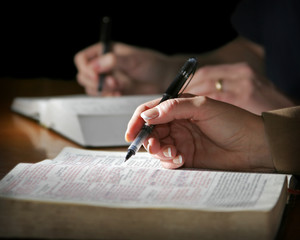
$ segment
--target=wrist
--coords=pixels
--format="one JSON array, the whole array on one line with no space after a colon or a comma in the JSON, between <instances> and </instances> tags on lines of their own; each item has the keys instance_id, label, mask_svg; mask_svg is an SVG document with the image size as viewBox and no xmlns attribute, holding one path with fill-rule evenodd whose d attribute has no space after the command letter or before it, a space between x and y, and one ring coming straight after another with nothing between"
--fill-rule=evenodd
<instances>
[{"instance_id":1,"label":"wrist","mask_svg":"<svg viewBox=\"0 0 300 240\"><path fill-rule=\"evenodd\" d=\"M251 124L250 130L252 134L251 138L250 139L251 146L249 158L250 162L250 168L254 170L254 171L265 172L275 172L276 170L274 165L270 147L269 144L266 133L263 120L261 116L255 116L252 116L257 119Z\"/></svg>"}]
</instances>

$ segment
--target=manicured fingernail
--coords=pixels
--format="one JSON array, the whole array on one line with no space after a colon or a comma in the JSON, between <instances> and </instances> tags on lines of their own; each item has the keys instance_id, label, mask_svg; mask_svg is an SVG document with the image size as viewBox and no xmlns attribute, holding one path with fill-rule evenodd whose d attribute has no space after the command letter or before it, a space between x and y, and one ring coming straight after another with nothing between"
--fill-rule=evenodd
<instances>
[{"instance_id":1,"label":"manicured fingernail","mask_svg":"<svg viewBox=\"0 0 300 240\"><path fill-rule=\"evenodd\" d=\"M171 148L169 147L167 148L163 151L164 156L167 157L172 157L172 155Z\"/></svg>"},{"instance_id":2,"label":"manicured fingernail","mask_svg":"<svg viewBox=\"0 0 300 240\"><path fill-rule=\"evenodd\" d=\"M159 112L157 108L155 108L157 107L153 108L142 113L141 114L140 116L146 121L147 120L153 119L159 116Z\"/></svg>"},{"instance_id":3,"label":"manicured fingernail","mask_svg":"<svg viewBox=\"0 0 300 240\"><path fill-rule=\"evenodd\" d=\"M130 142L129 137L129 135L126 130L125 136L125 140L126 142Z\"/></svg>"},{"instance_id":4,"label":"manicured fingernail","mask_svg":"<svg viewBox=\"0 0 300 240\"><path fill-rule=\"evenodd\" d=\"M149 152L151 155L151 145L149 140L148 139L147 146L144 145L148 153Z\"/></svg>"},{"instance_id":5,"label":"manicured fingernail","mask_svg":"<svg viewBox=\"0 0 300 240\"><path fill-rule=\"evenodd\" d=\"M173 163L176 164L182 164L182 156L180 155L178 156L177 157L173 159Z\"/></svg>"},{"instance_id":6,"label":"manicured fingernail","mask_svg":"<svg viewBox=\"0 0 300 240\"><path fill-rule=\"evenodd\" d=\"M150 150L150 144L148 144L147 147L146 151L147 149L147 152L151 153Z\"/></svg>"}]
</instances>

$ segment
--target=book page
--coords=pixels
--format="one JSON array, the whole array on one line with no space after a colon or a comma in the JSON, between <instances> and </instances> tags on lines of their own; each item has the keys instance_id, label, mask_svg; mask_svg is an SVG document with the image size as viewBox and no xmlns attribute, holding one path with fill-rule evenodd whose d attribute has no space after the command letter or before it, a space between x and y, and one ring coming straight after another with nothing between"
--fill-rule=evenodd
<instances>
[{"instance_id":1,"label":"book page","mask_svg":"<svg viewBox=\"0 0 300 240\"><path fill-rule=\"evenodd\" d=\"M31 118L38 120L42 123L47 123L47 120L50 116L49 111L53 108L55 113L55 108L61 108L65 111L77 114L84 115L118 115L122 114L131 115L138 105L157 98L161 98L161 95L139 95L129 96L107 97L94 97L80 94L78 95L73 95L41 97L19 97L15 98L11 106L12 110L19 113Z\"/></svg>"},{"instance_id":2,"label":"book page","mask_svg":"<svg viewBox=\"0 0 300 240\"><path fill-rule=\"evenodd\" d=\"M35 120L39 121L41 116L46 110L47 107L47 103L49 99L48 97L42 97L38 98L34 97L17 97L19 98L15 98L11 106L11 109L15 112L19 113Z\"/></svg>"},{"instance_id":3,"label":"book page","mask_svg":"<svg viewBox=\"0 0 300 240\"><path fill-rule=\"evenodd\" d=\"M123 114L128 115L132 115L133 111L141 104L154 99L161 97L160 95L133 95L135 96L107 97L103 98L99 97L85 96L80 96L72 98L54 98L49 100L49 106L53 105L53 108L57 108L58 105L67 111L75 113L79 115L119 115Z\"/></svg>"},{"instance_id":4,"label":"book page","mask_svg":"<svg viewBox=\"0 0 300 240\"><path fill-rule=\"evenodd\" d=\"M42 117L46 114L47 116L47 110L49 102L52 99L58 99L62 100L67 99L72 101L72 99L77 99L90 98L85 95L81 94L77 95L73 95L57 96L35 97L15 97L11 106L11 110L13 111L21 114L38 121L41 121L41 117Z\"/></svg>"},{"instance_id":5,"label":"book page","mask_svg":"<svg viewBox=\"0 0 300 240\"><path fill-rule=\"evenodd\" d=\"M286 178L284 175L229 172L221 172L193 170L170 170L162 169L159 165L159 161L150 157L148 153L139 153L129 161L123 163L126 152L109 152L80 150L67 148L52 161L45 161L35 164L19 164L7 175L0 182L0 197L46 201L75 203L109 207L144 208L164 208L199 209L210 211L267 210L273 207L279 197Z\"/></svg>"}]
</instances>

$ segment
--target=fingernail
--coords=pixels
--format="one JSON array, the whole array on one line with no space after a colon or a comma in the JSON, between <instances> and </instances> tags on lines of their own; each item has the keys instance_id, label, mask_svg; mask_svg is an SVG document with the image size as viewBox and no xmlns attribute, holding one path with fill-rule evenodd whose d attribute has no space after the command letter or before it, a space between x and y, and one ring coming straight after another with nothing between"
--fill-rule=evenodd
<instances>
[{"instance_id":1,"label":"fingernail","mask_svg":"<svg viewBox=\"0 0 300 240\"><path fill-rule=\"evenodd\" d=\"M183 156L179 155L177 157L173 159L173 163L176 164L182 164L182 157Z\"/></svg>"},{"instance_id":2,"label":"fingernail","mask_svg":"<svg viewBox=\"0 0 300 240\"><path fill-rule=\"evenodd\" d=\"M142 113L141 114L140 116L146 121L147 120L153 119L159 116L159 112L157 108L155 108L157 107L153 108Z\"/></svg>"},{"instance_id":3,"label":"fingernail","mask_svg":"<svg viewBox=\"0 0 300 240\"><path fill-rule=\"evenodd\" d=\"M172 157L172 155L171 148L169 147L167 148L163 151L164 156L167 157Z\"/></svg>"},{"instance_id":4,"label":"fingernail","mask_svg":"<svg viewBox=\"0 0 300 240\"><path fill-rule=\"evenodd\" d=\"M152 154L152 146L150 142L148 140L147 148L146 149L148 153Z\"/></svg>"},{"instance_id":5,"label":"fingernail","mask_svg":"<svg viewBox=\"0 0 300 240\"><path fill-rule=\"evenodd\" d=\"M150 145L148 142L147 149L146 148L147 152L151 153L150 150L151 152Z\"/></svg>"},{"instance_id":6,"label":"fingernail","mask_svg":"<svg viewBox=\"0 0 300 240\"><path fill-rule=\"evenodd\" d=\"M130 142L131 139L129 138L129 134L126 130L125 136L125 140L126 142Z\"/></svg>"}]
</instances>

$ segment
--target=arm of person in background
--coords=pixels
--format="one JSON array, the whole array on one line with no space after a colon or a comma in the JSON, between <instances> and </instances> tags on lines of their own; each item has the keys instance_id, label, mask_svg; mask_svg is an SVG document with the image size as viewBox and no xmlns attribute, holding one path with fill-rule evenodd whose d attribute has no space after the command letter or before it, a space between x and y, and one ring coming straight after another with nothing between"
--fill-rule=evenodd
<instances>
[{"instance_id":1,"label":"arm of person in background","mask_svg":"<svg viewBox=\"0 0 300 240\"><path fill-rule=\"evenodd\" d=\"M268 119L264 121L262 117L232 105L205 97L187 95L183 98L169 100L158 105L158 100L152 101L139 106L128 124L125 140L130 141L134 139L144 122L156 125L152 133L144 143L144 147L155 157L160 159L163 166L167 168L177 168L181 167L209 169L264 172L272 172L276 171L290 173L300 173L300 162L298 158L298 145L300 138L299 124L300 120L300 106L289 110L281 110L282 116L278 111L271 113L265 113ZM280 141L278 141L278 131L285 133L280 135Z\"/></svg>"}]
</instances>

